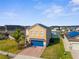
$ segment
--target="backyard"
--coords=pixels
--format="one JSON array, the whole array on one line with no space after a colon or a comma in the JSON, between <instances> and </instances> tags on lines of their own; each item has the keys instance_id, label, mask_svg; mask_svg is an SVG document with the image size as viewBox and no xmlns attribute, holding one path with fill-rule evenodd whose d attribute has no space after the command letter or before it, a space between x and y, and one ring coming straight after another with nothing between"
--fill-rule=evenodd
<instances>
[{"instance_id":1,"label":"backyard","mask_svg":"<svg viewBox=\"0 0 79 59\"><path fill-rule=\"evenodd\" d=\"M51 42L49 45L45 50L43 53L41 57L43 58L50 59L72 59L71 53L69 52L65 52L64 49L63 43L61 39L55 38L54 39L53 45Z\"/></svg>"}]
</instances>

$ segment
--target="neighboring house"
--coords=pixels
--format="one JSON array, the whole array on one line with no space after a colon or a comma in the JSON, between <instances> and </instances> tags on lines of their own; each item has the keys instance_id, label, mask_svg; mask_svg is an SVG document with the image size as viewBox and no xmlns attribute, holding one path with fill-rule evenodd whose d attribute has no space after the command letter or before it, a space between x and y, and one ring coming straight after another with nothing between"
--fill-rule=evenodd
<instances>
[{"instance_id":1,"label":"neighboring house","mask_svg":"<svg viewBox=\"0 0 79 59\"><path fill-rule=\"evenodd\" d=\"M60 32L58 31L51 31L52 35L52 38L59 38L60 36Z\"/></svg>"},{"instance_id":2,"label":"neighboring house","mask_svg":"<svg viewBox=\"0 0 79 59\"><path fill-rule=\"evenodd\" d=\"M25 33L25 29L30 26L26 26L14 25L6 25L4 26L0 26L0 33L4 33L8 32L10 34L16 31L16 29L20 29L21 31L21 32Z\"/></svg>"},{"instance_id":3,"label":"neighboring house","mask_svg":"<svg viewBox=\"0 0 79 59\"><path fill-rule=\"evenodd\" d=\"M41 24L36 24L32 26L27 29L26 30L26 35L27 39L31 44L33 46L47 46L49 43L49 41L51 37L51 32L50 28Z\"/></svg>"},{"instance_id":4,"label":"neighboring house","mask_svg":"<svg viewBox=\"0 0 79 59\"><path fill-rule=\"evenodd\" d=\"M79 31L79 27L75 29L77 30L75 31Z\"/></svg>"},{"instance_id":5,"label":"neighboring house","mask_svg":"<svg viewBox=\"0 0 79 59\"><path fill-rule=\"evenodd\" d=\"M71 26L70 29L70 31L76 31L76 27L75 26Z\"/></svg>"},{"instance_id":6,"label":"neighboring house","mask_svg":"<svg viewBox=\"0 0 79 59\"><path fill-rule=\"evenodd\" d=\"M57 31L58 29L59 28L54 28L50 31Z\"/></svg>"},{"instance_id":7,"label":"neighboring house","mask_svg":"<svg viewBox=\"0 0 79 59\"><path fill-rule=\"evenodd\" d=\"M70 30L71 29L67 28L68 32L70 32Z\"/></svg>"},{"instance_id":8,"label":"neighboring house","mask_svg":"<svg viewBox=\"0 0 79 59\"><path fill-rule=\"evenodd\" d=\"M15 39L11 36L12 34L13 33L17 30L15 29L20 29L22 33L26 34L25 31L28 27L29 27L31 26L26 26L14 25L6 25L4 26L0 26L0 34L4 34L2 35L4 36L0 37L1 39L8 38Z\"/></svg>"},{"instance_id":9,"label":"neighboring house","mask_svg":"<svg viewBox=\"0 0 79 59\"><path fill-rule=\"evenodd\" d=\"M20 29L22 33L23 32L24 33L25 32L25 28L23 26L17 25L5 25L5 29L7 33L8 32L10 34L11 34L17 30L15 29Z\"/></svg>"},{"instance_id":10,"label":"neighboring house","mask_svg":"<svg viewBox=\"0 0 79 59\"><path fill-rule=\"evenodd\" d=\"M5 27L4 26L0 26L0 33L5 33Z\"/></svg>"},{"instance_id":11,"label":"neighboring house","mask_svg":"<svg viewBox=\"0 0 79 59\"><path fill-rule=\"evenodd\" d=\"M65 49L66 51L75 50L79 50L79 32L69 32L65 35L64 36L64 41Z\"/></svg>"}]
</instances>

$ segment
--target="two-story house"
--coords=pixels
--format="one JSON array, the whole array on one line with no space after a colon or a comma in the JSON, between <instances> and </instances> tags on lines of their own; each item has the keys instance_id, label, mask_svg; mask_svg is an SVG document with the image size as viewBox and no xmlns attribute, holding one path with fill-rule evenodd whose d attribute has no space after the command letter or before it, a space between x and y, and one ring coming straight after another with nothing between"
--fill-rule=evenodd
<instances>
[{"instance_id":1,"label":"two-story house","mask_svg":"<svg viewBox=\"0 0 79 59\"><path fill-rule=\"evenodd\" d=\"M32 26L27 29L26 30L26 35L27 39L31 44L33 46L47 46L49 43L49 41L51 37L51 32L50 28L41 24L36 24Z\"/></svg>"}]
</instances>

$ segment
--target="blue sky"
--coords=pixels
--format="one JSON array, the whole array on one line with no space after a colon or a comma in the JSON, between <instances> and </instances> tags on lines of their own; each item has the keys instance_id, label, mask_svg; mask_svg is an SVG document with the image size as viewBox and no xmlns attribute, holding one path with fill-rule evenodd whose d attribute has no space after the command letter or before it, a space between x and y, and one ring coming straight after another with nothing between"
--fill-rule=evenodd
<instances>
[{"instance_id":1,"label":"blue sky","mask_svg":"<svg viewBox=\"0 0 79 59\"><path fill-rule=\"evenodd\" d=\"M79 0L0 0L0 25L32 25L36 23L39 23L44 24L48 26L55 25L79 25Z\"/></svg>"}]
</instances>

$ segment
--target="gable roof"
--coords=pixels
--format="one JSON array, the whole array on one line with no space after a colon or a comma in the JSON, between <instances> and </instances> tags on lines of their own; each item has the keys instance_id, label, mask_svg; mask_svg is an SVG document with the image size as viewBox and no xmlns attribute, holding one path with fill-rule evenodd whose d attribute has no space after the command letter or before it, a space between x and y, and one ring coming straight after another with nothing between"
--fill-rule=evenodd
<instances>
[{"instance_id":1,"label":"gable roof","mask_svg":"<svg viewBox=\"0 0 79 59\"><path fill-rule=\"evenodd\" d=\"M30 29L38 25L39 26L43 27L43 28L47 29L50 28L46 26L38 23L28 28L29 29Z\"/></svg>"}]
</instances>

